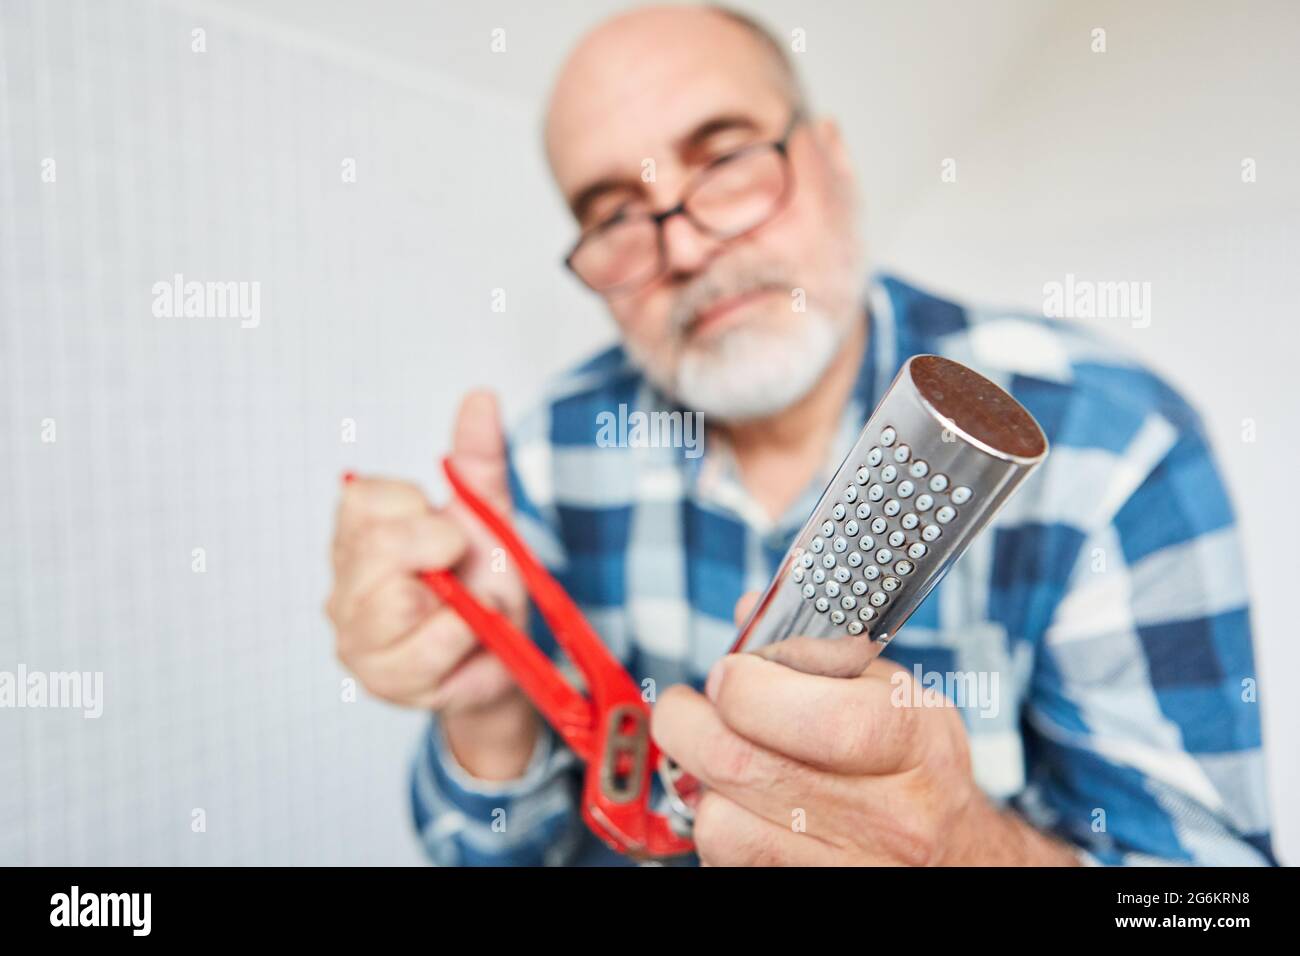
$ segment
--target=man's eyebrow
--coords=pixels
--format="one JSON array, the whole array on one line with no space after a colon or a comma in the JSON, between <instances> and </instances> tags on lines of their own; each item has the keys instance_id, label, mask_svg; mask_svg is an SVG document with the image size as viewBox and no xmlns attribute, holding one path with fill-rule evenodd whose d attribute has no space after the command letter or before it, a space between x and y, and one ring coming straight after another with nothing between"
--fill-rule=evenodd
<instances>
[{"instance_id":1,"label":"man's eyebrow","mask_svg":"<svg viewBox=\"0 0 1300 956\"><path fill-rule=\"evenodd\" d=\"M707 143L709 139L720 133L736 130L754 132L760 129L760 125L753 117L743 114L722 114L710 118L701 123L677 140L676 147L681 153L687 153Z\"/></svg>"},{"instance_id":2,"label":"man's eyebrow","mask_svg":"<svg viewBox=\"0 0 1300 956\"><path fill-rule=\"evenodd\" d=\"M592 204L605 193L622 191L636 193L641 191L641 181L634 177L623 177L612 176L602 178L582 188L568 203L575 219L581 222Z\"/></svg>"}]
</instances>

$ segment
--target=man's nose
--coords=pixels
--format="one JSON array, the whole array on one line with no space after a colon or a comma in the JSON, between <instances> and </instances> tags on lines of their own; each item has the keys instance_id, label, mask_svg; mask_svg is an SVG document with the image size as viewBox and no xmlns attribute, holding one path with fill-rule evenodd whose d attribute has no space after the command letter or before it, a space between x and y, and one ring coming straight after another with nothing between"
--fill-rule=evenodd
<instances>
[{"instance_id":1,"label":"man's nose","mask_svg":"<svg viewBox=\"0 0 1300 956\"><path fill-rule=\"evenodd\" d=\"M721 242L703 233L683 215L675 215L663 222L663 235L665 262L665 272L669 275L691 275L700 271L713 258Z\"/></svg>"}]
</instances>

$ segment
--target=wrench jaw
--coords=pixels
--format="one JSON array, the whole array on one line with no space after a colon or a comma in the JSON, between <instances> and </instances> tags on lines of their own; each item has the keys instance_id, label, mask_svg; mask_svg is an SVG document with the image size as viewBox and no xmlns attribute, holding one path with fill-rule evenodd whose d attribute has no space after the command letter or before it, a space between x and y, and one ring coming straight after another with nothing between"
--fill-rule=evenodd
<instances>
[{"instance_id":1,"label":"wrench jaw","mask_svg":"<svg viewBox=\"0 0 1300 956\"><path fill-rule=\"evenodd\" d=\"M624 703L610 708L597 749L601 756L598 772L589 776L585 789L583 811L587 823L611 848L639 861L652 862L686 855L694 850L689 835L676 832L670 819L649 811L651 783L650 768L660 762L661 756L649 736L649 709L641 703Z\"/></svg>"},{"instance_id":2,"label":"wrench jaw","mask_svg":"<svg viewBox=\"0 0 1300 956\"><path fill-rule=\"evenodd\" d=\"M689 774L667 755L662 754L658 763L657 772L668 799L671 811L670 824L675 832L688 838L692 833L695 807L703 793L704 789L697 779Z\"/></svg>"},{"instance_id":3,"label":"wrench jaw","mask_svg":"<svg viewBox=\"0 0 1300 956\"><path fill-rule=\"evenodd\" d=\"M627 703L613 706L607 714L604 730L604 744L599 770L600 795L613 803L621 805L635 800L642 790L646 781L647 752L650 746L648 727L648 712L638 705Z\"/></svg>"}]
</instances>

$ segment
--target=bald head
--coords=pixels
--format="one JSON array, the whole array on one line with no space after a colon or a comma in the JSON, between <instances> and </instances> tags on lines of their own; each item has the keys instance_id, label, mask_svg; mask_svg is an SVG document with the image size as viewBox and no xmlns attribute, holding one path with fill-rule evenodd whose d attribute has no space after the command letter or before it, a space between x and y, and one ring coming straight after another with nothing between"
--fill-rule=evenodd
<instances>
[{"instance_id":1,"label":"bald head","mask_svg":"<svg viewBox=\"0 0 1300 956\"><path fill-rule=\"evenodd\" d=\"M676 99L691 93L682 83L717 83L717 74L727 74L736 85L777 96L790 109L803 106L804 97L797 72L779 41L753 18L721 6L652 6L627 12L606 20L584 36L566 59L553 86L546 115L545 138L547 154L553 169L564 142L585 128L599 128L613 115L635 110L639 104L653 104L671 91Z\"/></svg>"}]
</instances>

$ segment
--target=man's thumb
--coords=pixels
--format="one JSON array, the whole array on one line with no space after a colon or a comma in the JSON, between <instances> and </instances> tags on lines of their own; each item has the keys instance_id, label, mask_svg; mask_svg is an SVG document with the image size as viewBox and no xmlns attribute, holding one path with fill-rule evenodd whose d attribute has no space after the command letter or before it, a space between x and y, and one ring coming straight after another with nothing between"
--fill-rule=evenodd
<instances>
[{"instance_id":1,"label":"man's thumb","mask_svg":"<svg viewBox=\"0 0 1300 956\"><path fill-rule=\"evenodd\" d=\"M511 503L508 481L505 435L495 394L487 390L474 390L467 394L460 405L453 428L451 457L453 465L472 490L486 501L503 517L508 517Z\"/></svg>"}]
</instances>

